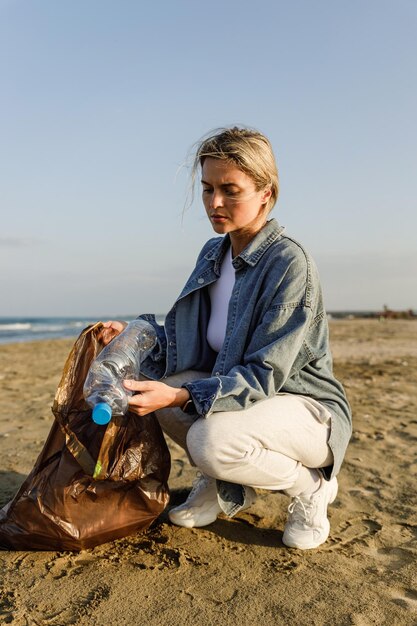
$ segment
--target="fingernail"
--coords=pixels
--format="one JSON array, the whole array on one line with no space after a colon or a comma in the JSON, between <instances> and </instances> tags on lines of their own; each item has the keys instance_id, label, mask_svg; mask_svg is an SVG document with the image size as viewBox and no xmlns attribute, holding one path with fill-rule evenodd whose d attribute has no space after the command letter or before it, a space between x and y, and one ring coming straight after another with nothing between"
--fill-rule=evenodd
<instances>
[{"instance_id":1,"label":"fingernail","mask_svg":"<svg viewBox=\"0 0 417 626\"><path fill-rule=\"evenodd\" d=\"M130 387L132 384L130 380L124 380L124 382L125 386L126 386Z\"/></svg>"}]
</instances>

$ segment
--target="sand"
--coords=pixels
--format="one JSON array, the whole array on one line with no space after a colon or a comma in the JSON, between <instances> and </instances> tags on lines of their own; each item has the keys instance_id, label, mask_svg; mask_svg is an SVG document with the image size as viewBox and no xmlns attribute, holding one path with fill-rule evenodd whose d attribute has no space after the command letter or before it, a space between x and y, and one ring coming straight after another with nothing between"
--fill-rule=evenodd
<instances>
[{"instance_id":1,"label":"sand","mask_svg":"<svg viewBox=\"0 0 417 626\"><path fill-rule=\"evenodd\" d=\"M149 531L79 553L61 552L1 552L1 586L0 623L19 625L160 625L264 624L338 626L400 625L417 624L417 500L415 487L417 475L417 321L342 320L330 323L336 373L345 385L354 413L354 433L339 479L339 496L330 510L331 534L329 540L317 550L305 551L286 549L281 540L288 502L283 495L260 491L255 505L232 520L221 518L207 528L189 530L171 526L165 512ZM56 341L0 346L0 505L7 503L30 470L52 424L51 402L72 341ZM172 444L172 503L180 502L195 476L180 449Z\"/></svg>"}]
</instances>

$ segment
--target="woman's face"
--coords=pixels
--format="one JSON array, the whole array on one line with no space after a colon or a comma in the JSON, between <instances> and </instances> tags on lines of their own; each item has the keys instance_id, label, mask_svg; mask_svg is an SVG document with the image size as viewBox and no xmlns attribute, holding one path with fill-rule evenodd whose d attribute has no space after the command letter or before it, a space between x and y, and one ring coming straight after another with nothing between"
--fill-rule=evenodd
<instances>
[{"instance_id":1,"label":"woman's face","mask_svg":"<svg viewBox=\"0 0 417 626\"><path fill-rule=\"evenodd\" d=\"M219 234L233 233L240 234L255 234L262 228L266 221L267 213L266 204L271 194L270 190L257 191L253 179L232 163L224 161L208 156L204 161L202 169L203 202L214 231Z\"/></svg>"}]
</instances>

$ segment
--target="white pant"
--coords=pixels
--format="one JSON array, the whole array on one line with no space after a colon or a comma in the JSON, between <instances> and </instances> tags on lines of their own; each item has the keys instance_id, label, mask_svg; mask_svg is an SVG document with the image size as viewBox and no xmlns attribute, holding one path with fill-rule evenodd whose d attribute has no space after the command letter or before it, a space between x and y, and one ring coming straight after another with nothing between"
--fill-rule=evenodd
<instances>
[{"instance_id":1,"label":"white pant","mask_svg":"<svg viewBox=\"0 0 417 626\"><path fill-rule=\"evenodd\" d=\"M241 411L213 413L208 418L196 418L185 414L178 408L167 408L156 411L157 417L165 433L186 450L190 458L199 469L209 476L222 480L267 490L286 490L289 495L312 491L317 481L318 473L310 470L333 464L333 455L327 443L330 435L330 413L327 408L316 401L300 395L288 394L279 394L272 398L253 404L250 408ZM178 388L182 383L200 378L207 377L208 373L187 371L164 379L165 383Z\"/></svg>"}]
</instances>

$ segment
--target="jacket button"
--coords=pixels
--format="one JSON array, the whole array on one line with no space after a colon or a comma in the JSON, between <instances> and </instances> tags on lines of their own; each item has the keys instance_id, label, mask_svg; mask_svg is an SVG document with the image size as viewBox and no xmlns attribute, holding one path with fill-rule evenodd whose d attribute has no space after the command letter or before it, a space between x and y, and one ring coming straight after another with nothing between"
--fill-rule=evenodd
<instances>
[{"instance_id":1,"label":"jacket button","mask_svg":"<svg viewBox=\"0 0 417 626\"><path fill-rule=\"evenodd\" d=\"M174 346L175 344L175 342L174 341L170 341L169 344L170 346Z\"/></svg>"},{"instance_id":2,"label":"jacket button","mask_svg":"<svg viewBox=\"0 0 417 626\"><path fill-rule=\"evenodd\" d=\"M220 372L218 371L216 371L215 374L216 376L220 376Z\"/></svg>"},{"instance_id":3,"label":"jacket button","mask_svg":"<svg viewBox=\"0 0 417 626\"><path fill-rule=\"evenodd\" d=\"M197 280L198 284L202 284L204 283L204 279L202 278L200 278Z\"/></svg>"}]
</instances>

